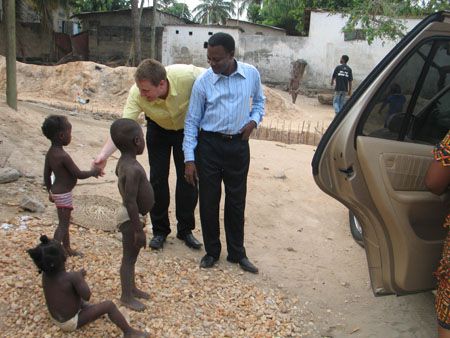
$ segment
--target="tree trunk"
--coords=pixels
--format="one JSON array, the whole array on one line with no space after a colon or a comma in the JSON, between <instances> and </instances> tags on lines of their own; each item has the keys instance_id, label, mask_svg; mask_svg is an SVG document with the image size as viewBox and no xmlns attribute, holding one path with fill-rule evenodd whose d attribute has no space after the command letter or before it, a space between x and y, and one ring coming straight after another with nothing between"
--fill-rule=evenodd
<instances>
[{"instance_id":1,"label":"tree trunk","mask_svg":"<svg viewBox=\"0 0 450 338\"><path fill-rule=\"evenodd\" d=\"M141 55L141 41L140 36L141 38L140 29L140 17L139 4L139 0L133 0L131 1L132 9L132 29L134 49L134 62L132 63L135 67L136 66L141 62L142 53Z\"/></svg>"},{"instance_id":2,"label":"tree trunk","mask_svg":"<svg viewBox=\"0 0 450 338\"><path fill-rule=\"evenodd\" d=\"M157 7L157 0L153 0L152 17L151 29L150 44L150 57L154 59L156 58L156 33Z\"/></svg>"},{"instance_id":3,"label":"tree trunk","mask_svg":"<svg viewBox=\"0 0 450 338\"><path fill-rule=\"evenodd\" d=\"M6 21L6 34L7 38L6 49L6 89L7 103L12 109L17 110L17 95L16 72L16 41L15 18L15 0L6 0L6 9L5 13Z\"/></svg>"}]
</instances>

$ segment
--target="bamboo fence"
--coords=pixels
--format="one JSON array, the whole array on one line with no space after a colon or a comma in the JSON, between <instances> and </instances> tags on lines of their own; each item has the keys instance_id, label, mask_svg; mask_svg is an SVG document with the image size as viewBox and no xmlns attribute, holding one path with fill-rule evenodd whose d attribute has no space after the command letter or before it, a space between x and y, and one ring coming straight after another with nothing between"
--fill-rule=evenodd
<instances>
[{"instance_id":1,"label":"bamboo fence","mask_svg":"<svg viewBox=\"0 0 450 338\"><path fill-rule=\"evenodd\" d=\"M256 139L274 141L290 144L300 144L317 145L324 133L328 125L325 125L323 121L319 121L311 122L313 121L272 120L268 121L265 121L253 131L251 138Z\"/></svg>"}]
</instances>

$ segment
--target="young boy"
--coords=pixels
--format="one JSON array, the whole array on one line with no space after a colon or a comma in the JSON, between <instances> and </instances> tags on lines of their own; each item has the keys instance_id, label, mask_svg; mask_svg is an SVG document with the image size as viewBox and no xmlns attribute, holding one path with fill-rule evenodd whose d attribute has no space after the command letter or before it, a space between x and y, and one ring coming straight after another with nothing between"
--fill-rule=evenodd
<instances>
[{"instance_id":1,"label":"young boy","mask_svg":"<svg viewBox=\"0 0 450 338\"><path fill-rule=\"evenodd\" d=\"M72 190L76 184L78 179L85 179L93 176L97 178L101 170L96 167L88 171L82 171L78 168L69 155L63 148L71 142L71 131L72 127L66 116L56 115L50 115L45 120L42 126L42 132L51 142L51 146L46 154L44 172L44 183L49 193L49 200L55 204L57 208L59 223L54 235L54 239L62 243L64 248L69 256L82 255L70 247L69 229L71 212L73 208L72 201ZM51 175L53 172L55 180L52 184Z\"/></svg>"},{"instance_id":2,"label":"young boy","mask_svg":"<svg viewBox=\"0 0 450 338\"><path fill-rule=\"evenodd\" d=\"M54 240L50 240L47 236L43 235L40 239L41 243L36 247L27 251L42 274L42 283L47 306L54 323L64 331L69 332L74 331L78 328L95 320L105 314L107 314L111 321L119 327L123 332L125 337L150 337L147 333L136 330L130 327L126 320L116 306L112 301L107 301L97 304L88 304L91 294L89 287L84 279L86 272L84 269L74 272L66 272L65 267L66 256L64 250L60 243Z\"/></svg>"},{"instance_id":3,"label":"young boy","mask_svg":"<svg viewBox=\"0 0 450 338\"><path fill-rule=\"evenodd\" d=\"M143 228L146 226L142 219L152 209L154 202L153 190L148 180L144 169L136 159L136 155L142 154L145 148L145 144L142 130L138 123L130 119L123 118L115 121L110 128L111 138L115 145L121 151L121 156L117 164L116 171L118 178L118 186L123 202L122 212L119 213L118 224L119 229L122 233L123 255L120 271L122 293L121 297L121 301L124 306L136 311L143 311L146 306L135 298L149 299L149 295L136 287L135 282L135 265L140 249L146 245L146 237Z\"/></svg>"}]
</instances>

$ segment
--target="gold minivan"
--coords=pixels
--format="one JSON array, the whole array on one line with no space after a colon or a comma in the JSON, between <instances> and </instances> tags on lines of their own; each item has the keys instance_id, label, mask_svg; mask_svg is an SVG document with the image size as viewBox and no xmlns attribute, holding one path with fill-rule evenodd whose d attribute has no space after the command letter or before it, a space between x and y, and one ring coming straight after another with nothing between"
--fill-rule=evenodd
<instances>
[{"instance_id":1,"label":"gold minivan","mask_svg":"<svg viewBox=\"0 0 450 338\"><path fill-rule=\"evenodd\" d=\"M375 295L395 294L399 295L432 289L436 286L433 274L439 261L446 232L442 226L445 216L450 209L450 193L438 197L426 190L424 179L427 169L433 158L432 149L446 134L450 127L450 10L433 14L423 20L396 45L359 86L329 127L318 146L312 161L313 176L318 186L326 193L344 204L360 224L372 287Z\"/></svg>"}]
</instances>

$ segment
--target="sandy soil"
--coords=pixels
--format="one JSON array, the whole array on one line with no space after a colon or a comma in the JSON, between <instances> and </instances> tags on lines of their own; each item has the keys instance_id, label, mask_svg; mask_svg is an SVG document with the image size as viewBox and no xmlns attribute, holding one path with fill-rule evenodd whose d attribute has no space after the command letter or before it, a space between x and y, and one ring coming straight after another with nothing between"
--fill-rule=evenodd
<instances>
[{"instance_id":1,"label":"sandy soil","mask_svg":"<svg viewBox=\"0 0 450 338\"><path fill-rule=\"evenodd\" d=\"M310 336L342 337L432 337L436 329L433 308L433 295L429 293L400 297L389 296L375 299L370 288L364 250L353 241L349 231L347 209L316 188L311 173L310 163L315 147L306 145L289 145L267 141L251 140L251 163L246 213L246 244L248 255L259 266L261 273L257 276L241 275L238 268L226 271L242 276L241 282L255 283L263 288L269 285L297 299L307 325L311 326ZM42 86L18 95L22 99L37 102L45 102L68 109L63 111L29 102L20 102L19 111L14 112L5 106L4 98L0 97L0 164L17 168L32 182L21 188L9 185L0 185L1 206L0 221L4 222L19 214L17 204L21 197L31 191L45 202L45 197L37 182L41 181L44 155L49 143L39 132L44 117L50 113L68 114L73 126L72 143L66 148L78 165L86 168L101 147L108 133L111 118L97 112L120 112L118 101L126 96L114 81L114 93L103 95L97 86L89 85L94 107L77 105L73 99L82 86L77 85L79 79L69 77L63 82L75 88L74 93L59 93L49 90L56 83L47 84L44 92ZM296 104L291 104L288 93L272 89L265 89L268 100L267 119L283 119L321 121L330 122L334 116L331 106L322 106L314 99L300 96ZM80 182L74 193L78 195L101 195L120 200L113 171L118 157L113 157L108 163L106 176L100 180L91 179ZM172 232L164 251L148 257L199 261L203 253L189 250L177 240ZM216 270L226 269L228 265L223 256ZM89 64L94 69L86 72L85 78L93 72L106 73ZM143 155L139 161L148 169L147 157ZM174 171L172 166L170 181L174 188ZM194 233L201 239L201 232L198 226ZM76 72L85 74L77 62ZM174 211L172 202L171 217L175 225ZM129 82L122 74L121 81L126 83L128 88ZM46 212L54 212L51 204ZM63 95L71 99L64 100ZM130 74L128 69L123 74Z\"/></svg>"}]
</instances>

